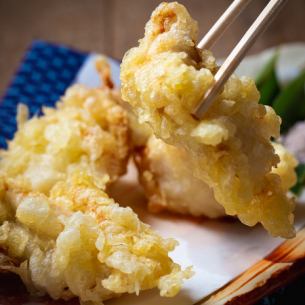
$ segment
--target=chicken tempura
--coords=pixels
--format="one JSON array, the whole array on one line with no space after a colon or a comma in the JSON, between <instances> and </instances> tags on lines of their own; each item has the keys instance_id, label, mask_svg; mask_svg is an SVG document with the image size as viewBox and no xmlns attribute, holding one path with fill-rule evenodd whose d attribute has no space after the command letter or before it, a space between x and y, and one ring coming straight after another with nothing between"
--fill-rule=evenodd
<instances>
[{"instance_id":1,"label":"chicken tempura","mask_svg":"<svg viewBox=\"0 0 305 305\"><path fill-rule=\"evenodd\" d=\"M128 51L124 57L121 67L122 97L133 106L140 122L148 122L156 136L168 143L185 149L197 165L193 174L213 189L216 200L222 205L228 215L236 215L246 225L253 226L259 222L274 236L289 238L295 235L293 224L294 201L290 198L279 174L271 171L280 161L271 141L279 136L281 120L271 107L259 104L259 93L253 80L245 77L239 78L233 75L227 82L219 95L202 120L198 121L190 115L214 80L214 75L218 68L210 51L196 49L198 29L197 23L191 18L185 7L175 2L160 4L152 14L150 21L146 25L144 38L140 41L139 46Z\"/></svg>"},{"instance_id":2,"label":"chicken tempura","mask_svg":"<svg viewBox=\"0 0 305 305\"><path fill-rule=\"evenodd\" d=\"M131 209L121 207L95 185L94 179L83 172L72 172L64 181L57 182L50 190L49 196L37 191L26 191L4 177L0 177L0 247L2 255L0 257L0 270L6 270L18 274L32 293L47 293L54 299L69 299L78 296L82 304L102 304L102 301L119 295L123 293L138 293L142 290L159 287L161 296L173 296L180 290L183 280L191 276L192 272L189 268L184 271L168 257L168 252L173 250L177 243L172 239L163 239L152 230L149 226L142 223Z\"/></svg>"},{"instance_id":3,"label":"chicken tempura","mask_svg":"<svg viewBox=\"0 0 305 305\"><path fill-rule=\"evenodd\" d=\"M135 160L138 168L140 180L148 200L148 206L150 211L155 212L160 212L164 209L182 214L189 214L195 216L206 216L210 218L217 218L225 216L224 208L215 200L213 192L204 182L193 175L194 163L183 149L167 144L163 141L151 135L144 147L137 149L135 153Z\"/></svg>"},{"instance_id":4,"label":"chicken tempura","mask_svg":"<svg viewBox=\"0 0 305 305\"><path fill-rule=\"evenodd\" d=\"M68 172L78 169L83 169L92 175L102 188L107 183L115 180L120 176L125 173L130 151L128 119L126 112L119 104L120 97L115 91L108 88L100 89L90 89L80 85L75 85L68 89L62 99L57 103L56 108L43 108L44 116L27 119L27 109L24 105L19 106L19 120L18 129L13 140L8 143L8 149L0 152L0 173L12 178L28 189L40 191L47 193L57 181L64 180Z\"/></svg>"},{"instance_id":5,"label":"chicken tempura","mask_svg":"<svg viewBox=\"0 0 305 305\"><path fill-rule=\"evenodd\" d=\"M113 88L106 68L104 78L108 80L101 89L91 89L78 85L70 87L55 108L44 108L44 116L27 119L27 109L23 106L19 109L18 120L18 130L8 146L0 155L0 271L6 271L18 274L31 292L40 294L47 293L54 299L67 299L78 297L81 303L87 305L102 304L103 300L118 296L123 293L138 293L142 290L158 287L162 296L171 297L178 293L184 280L193 274L190 268L183 270L172 261L168 254L178 244L175 240L162 238L147 225L141 222L130 207L122 208L103 191L108 183L114 181L125 172L131 148L128 115L121 105L120 97ZM106 63L99 61L100 67Z\"/></svg>"},{"instance_id":6,"label":"chicken tempura","mask_svg":"<svg viewBox=\"0 0 305 305\"><path fill-rule=\"evenodd\" d=\"M148 207L151 212L159 212L166 210L183 214L189 214L195 216L205 216L209 218L220 218L226 215L223 208L215 199L213 192L204 182L193 175L194 170L196 167L196 161L192 159L184 150L168 144L152 135L147 141L146 145L136 149L135 154L135 159L139 173L140 182L144 188L145 194L148 199ZM281 179L283 188L287 191L296 183L295 170L296 162L294 157L279 143L273 143L276 154L280 156L280 161L276 167L272 168L272 172L278 174Z\"/></svg>"}]
</instances>

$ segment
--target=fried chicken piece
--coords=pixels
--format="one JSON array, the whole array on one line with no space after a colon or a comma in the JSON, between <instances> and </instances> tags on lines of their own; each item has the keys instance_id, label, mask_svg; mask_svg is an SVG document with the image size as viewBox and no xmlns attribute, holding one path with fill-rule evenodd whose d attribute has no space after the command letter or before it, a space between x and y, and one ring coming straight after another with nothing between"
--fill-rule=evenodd
<instances>
[{"instance_id":1,"label":"fried chicken piece","mask_svg":"<svg viewBox=\"0 0 305 305\"><path fill-rule=\"evenodd\" d=\"M204 182L193 175L193 169L194 165L184 150L168 144L161 140L151 135L145 147L138 148L135 153L135 159L138 169L140 182L143 187L148 200L148 207L151 212L160 212L163 210L167 210L184 214L189 214L195 216L206 216L210 218L216 218L225 216L224 209L215 199L212 191Z\"/></svg>"},{"instance_id":2,"label":"fried chicken piece","mask_svg":"<svg viewBox=\"0 0 305 305\"><path fill-rule=\"evenodd\" d=\"M46 195L38 191L28 191L2 177L0 181L0 247L10 259L0 259L1 269L17 273L32 292L47 293L54 299L68 299L77 296L83 304L100 304L105 300L119 295L123 293L139 293L139 291L158 287L161 295L169 297L173 296L180 290L183 280L191 276L192 272L190 268L183 270L169 258L168 253L174 249L177 243L174 239L163 239L147 225L141 222L133 211L128 207L122 208L94 184L94 179L83 172L74 172L64 181L57 182Z\"/></svg>"},{"instance_id":3,"label":"fried chicken piece","mask_svg":"<svg viewBox=\"0 0 305 305\"><path fill-rule=\"evenodd\" d=\"M197 166L193 174L212 188L216 199L225 209L227 215L236 215L245 225L252 226L260 222L271 235L291 238L296 234L293 225L294 200L288 196L279 175L271 171L280 161L270 139L279 137L280 127L280 119L271 107L259 104L259 93L253 80L243 77L231 76L221 92L202 120L196 120L190 115L214 80L214 75L218 68L210 51L201 51L196 48L198 28L197 24L182 5L175 3L161 3L153 13L145 29L145 37L140 41L139 46L130 50L125 54L121 67L122 97L133 106L140 122L147 122L157 136L169 144L184 148L192 158L196 159Z\"/></svg>"},{"instance_id":4,"label":"fried chicken piece","mask_svg":"<svg viewBox=\"0 0 305 305\"><path fill-rule=\"evenodd\" d=\"M47 193L57 181L65 180L67 173L76 169L82 169L91 174L102 188L106 183L116 180L120 176L125 173L130 151L130 143L127 112L119 105L119 93L109 88L97 89L90 89L80 85L75 85L68 89L62 99L57 103L56 108L43 108L44 115L40 117L34 117L29 120L26 119L27 110L24 105L19 107L18 128L13 140L8 143L8 149L0 152L0 173L12 178L19 183L30 190L35 190Z\"/></svg>"},{"instance_id":5,"label":"fried chicken piece","mask_svg":"<svg viewBox=\"0 0 305 305\"><path fill-rule=\"evenodd\" d=\"M224 209L214 198L213 191L205 183L194 176L192 170L193 163L189 160L187 153L184 150L168 144L152 135L152 131L148 124L144 123L140 124L137 119L130 106L125 103L124 106L128 114L133 148L133 156L138 172L139 181L143 188L148 201L148 210L153 213L158 213L167 210L183 214L189 214L195 216L205 216L211 218L216 218L225 216Z\"/></svg>"},{"instance_id":6,"label":"fried chicken piece","mask_svg":"<svg viewBox=\"0 0 305 305\"><path fill-rule=\"evenodd\" d=\"M182 149L168 144L152 135L144 147L137 148L135 152L135 159L139 174L139 179L142 186L148 199L148 207L151 212L159 212L167 210L183 214L189 214L195 216L205 216L211 218L218 218L226 215L222 206L216 201L212 190L204 182L193 175L194 170L196 166L196 161L190 159L188 154ZM280 163L272 171L281 177L283 188L287 191L296 183L295 167L297 163L295 159L281 144L273 143L276 153L280 158Z\"/></svg>"},{"instance_id":7,"label":"fried chicken piece","mask_svg":"<svg viewBox=\"0 0 305 305\"><path fill-rule=\"evenodd\" d=\"M72 86L54 109L44 108L44 116L27 119L27 107L20 105L18 113L18 130L13 140L9 142L8 150L1 152L0 169L0 271L17 273L32 293L46 293L55 299L69 299L77 296L82 304L101 304L104 300L118 296L123 293L138 293L142 290L158 287L162 296L172 297L179 291L184 279L188 278L193 274L190 268L183 270L169 258L168 253L174 249L177 243L172 239L163 239L138 219L137 215L129 208L120 207L103 190L108 183L115 180L126 171L126 167L131 147L129 132L128 113L122 108L119 94L112 89L109 72L100 60L97 67L104 70L103 78L109 79L101 89L89 89L79 85Z\"/></svg>"},{"instance_id":8,"label":"fried chicken piece","mask_svg":"<svg viewBox=\"0 0 305 305\"><path fill-rule=\"evenodd\" d=\"M214 198L213 191L205 183L194 176L192 170L193 165L187 154L184 150L168 144L152 135L152 131L148 124L144 123L139 123L129 104L126 103L122 105L126 110L128 114L130 128L133 147L133 156L138 172L139 181L143 188L148 201L148 210L153 213L158 213L166 210L183 214L189 214L195 216L205 216L211 218L216 218L225 216L224 209Z\"/></svg>"}]
</instances>

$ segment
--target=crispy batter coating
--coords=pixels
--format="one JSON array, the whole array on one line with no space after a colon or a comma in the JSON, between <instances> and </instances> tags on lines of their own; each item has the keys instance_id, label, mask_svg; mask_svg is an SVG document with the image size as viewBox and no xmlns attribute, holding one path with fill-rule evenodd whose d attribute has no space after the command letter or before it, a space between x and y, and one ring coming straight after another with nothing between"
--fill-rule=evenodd
<instances>
[{"instance_id":1,"label":"crispy batter coating","mask_svg":"<svg viewBox=\"0 0 305 305\"><path fill-rule=\"evenodd\" d=\"M145 224L140 221L137 216L129 207L125 208L121 207L110 198L94 182L93 178L82 172L74 172L64 181L57 182L51 189L48 196L38 191L28 192L4 177L0 177L0 247L5 254L0 256L0 269L14 272L19 275L31 292L47 293L54 299L69 299L78 296L82 304L102 304L102 301L123 293L137 293L141 290L149 289L158 286L162 296L173 296L179 291L184 279L192 276L192 271L188 268L184 271L168 257L168 252L173 250L177 243L172 239L163 239Z\"/></svg>"},{"instance_id":2,"label":"crispy batter coating","mask_svg":"<svg viewBox=\"0 0 305 305\"><path fill-rule=\"evenodd\" d=\"M135 152L135 159L139 174L140 183L143 187L148 200L148 207L151 212L159 212L167 210L183 214L189 214L195 216L205 216L211 218L218 218L226 215L223 208L215 199L213 192L204 182L193 175L194 170L196 166L196 161L190 159L189 154L182 149L165 143L164 141L153 136L151 136L144 147L137 148ZM297 163L294 157L279 143L273 143L276 153L280 158L280 162L272 170L272 172L278 174L282 181L283 188L287 191L296 183L295 167Z\"/></svg>"},{"instance_id":3,"label":"crispy batter coating","mask_svg":"<svg viewBox=\"0 0 305 305\"><path fill-rule=\"evenodd\" d=\"M0 152L0 172L12 178L30 190L35 190L47 193L57 181L64 180L69 172L76 169L84 169L98 180L101 187L107 182L112 182L125 173L130 150L128 120L127 113L119 104L120 97L118 93L110 88L96 89L90 89L80 85L75 85L68 89L62 99L57 103L56 108L43 108L44 115L27 120L27 110L24 105L19 107L18 124L18 129L13 140L8 143L8 149Z\"/></svg>"},{"instance_id":4,"label":"crispy batter coating","mask_svg":"<svg viewBox=\"0 0 305 305\"><path fill-rule=\"evenodd\" d=\"M194 174L213 189L216 200L223 205L228 215L236 215L246 225L253 226L259 222L274 236L289 238L295 235L293 224L294 201L286 195L286 190L278 174L271 171L279 163L279 159L270 140L279 136L280 119L271 107L258 104L259 93L253 80L245 77L239 78L233 75L226 83L223 90L209 109L201 121L192 118L191 113L206 91L212 85L217 67L214 57L207 51L201 51L196 48L198 27L184 7L175 2L173 3L161 3L153 13L145 29L145 37L140 41L139 46L128 51L124 57L121 67L122 97L134 107L140 122L147 122L152 128L157 137L161 138L168 143L186 149L192 158L197 159L197 166Z\"/></svg>"},{"instance_id":5,"label":"crispy batter coating","mask_svg":"<svg viewBox=\"0 0 305 305\"><path fill-rule=\"evenodd\" d=\"M148 200L148 207L151 212L160 212L163 210L169 210L175 212L197 216L206 216L210 218L216 218L225 216L224 209L215 199L212 191L204 182L193 175L193 171L194 165L192 161L184 150L168 144L161 140L151 135L145 147L139 148L136 151L135 159L138 169L140 182L143 187Z\"/></svg>"},{"instance_id":6,"label":"crispy batter coating","mask_svg":"<svg viewBox=\"0 0 305 305\"><path fill-rule=\"evenodd\" d=\"M128 113L124 110L118 92L113 90L108 64L103 60L99 60L97 64L104 84L101 89L91 89L78 85L71 87L57 104L55 109L45 108L43 116L28 120L28 109L21 104L17 115L18 129L7 150L1 152L0 167L0 271L14 272L19 275L30 291L34 293L47 293L54 299L69 299L77 296L82 304L102 304L103 300L118 296L123 293L138 293L142 290L158 287L162 296L172 297L179 291L184 280L192 275L191 269L181 270L180 266L174 263L167 254L176 247L177 242L172 239L164 239L158 235L147 225L141 222L131 209L121 207L110 198L104 191L106 184L115 180L126 171L126 167L132 144L129 135Z\"/></svg>"},{"instance_id":7,"label":"crispy batter coating","mask_svg":"<svg viewBox=\"0 0 305 305\"><path fill-rule=\"evenodd\" d=\"M298 163L296 159L293 154L290 153L282 144L278 143L272 143L275 150L275 153L279 156L280 160L280 162L276 165L277 166L272 168L272 173L279 175L281 179L283 191L289 191L289 189L293 186L294 186L297 181L297 179L295 169Z\"/></svg>"}]
</instances>

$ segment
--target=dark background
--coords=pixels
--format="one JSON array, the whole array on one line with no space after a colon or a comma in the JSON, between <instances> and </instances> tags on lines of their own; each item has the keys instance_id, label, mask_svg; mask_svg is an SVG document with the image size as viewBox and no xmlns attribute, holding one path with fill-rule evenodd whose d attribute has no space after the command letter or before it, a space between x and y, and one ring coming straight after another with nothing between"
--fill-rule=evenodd
<instances>
[{"instance_id":1,"label":"dark background","mask_svg":"<svg viewBox=\"0 0 305 305\"><path fill-rule=\"evenodd\" d=\"M120 59L128 48L135 45L138 39L143 36L143 28L152 11L161 1L151 0L0 0L0 96L1 96L26 48L33 39L42 39L75 47L85 51L95 51L104 53ZM289 0L285 7L270 27L259 39L251 51L252 53L277 44L293 41L305 41L304 20L305 16L305 0ZM214 51L217 56L225 56L234 45L267 2L266 0L253 0L251 4L226 33L220 42L215 46ZM230 0L185 0L180 2L187 6L191 14L200 23L200 37L204 34L230 3Z\"/></svg>"}]
</instances>

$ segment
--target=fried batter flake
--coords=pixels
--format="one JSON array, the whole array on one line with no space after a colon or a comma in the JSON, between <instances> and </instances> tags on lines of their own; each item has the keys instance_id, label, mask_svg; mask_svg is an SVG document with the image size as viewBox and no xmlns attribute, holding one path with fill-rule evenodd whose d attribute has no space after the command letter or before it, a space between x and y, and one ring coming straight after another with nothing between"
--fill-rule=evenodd
<instances>
[{"instance_id":1,"label":"fried batter flake","mask_svg":"<svg viewBox=\"0 0 305 305\"><path fill-rule=\"evenodd\" d=\"M223 205L228 215L236 215L246 225L253 226L259 222L274 236L289 238L295 235L293 224L294 201L287 196L286 189L278 173L272 172L272 168L276 167L280 160L270 140L279 136L281 121L272 108L258 103L259 93L253 80L246 77L231 76L221 92L202 120L197 121L190 115L214 80L214 76L218 68L210 51L196 49L198 26L183 6L175 2L160 4L152 14L150 21L146 25L144 38L139 42L139 46L130 50L125 54L121 67L122 97L133 106L140 122L147 122L157 136L169 144L184 148L197 163L194 174L213 189L216 200Z\"/></svg>"}]
</instances>

